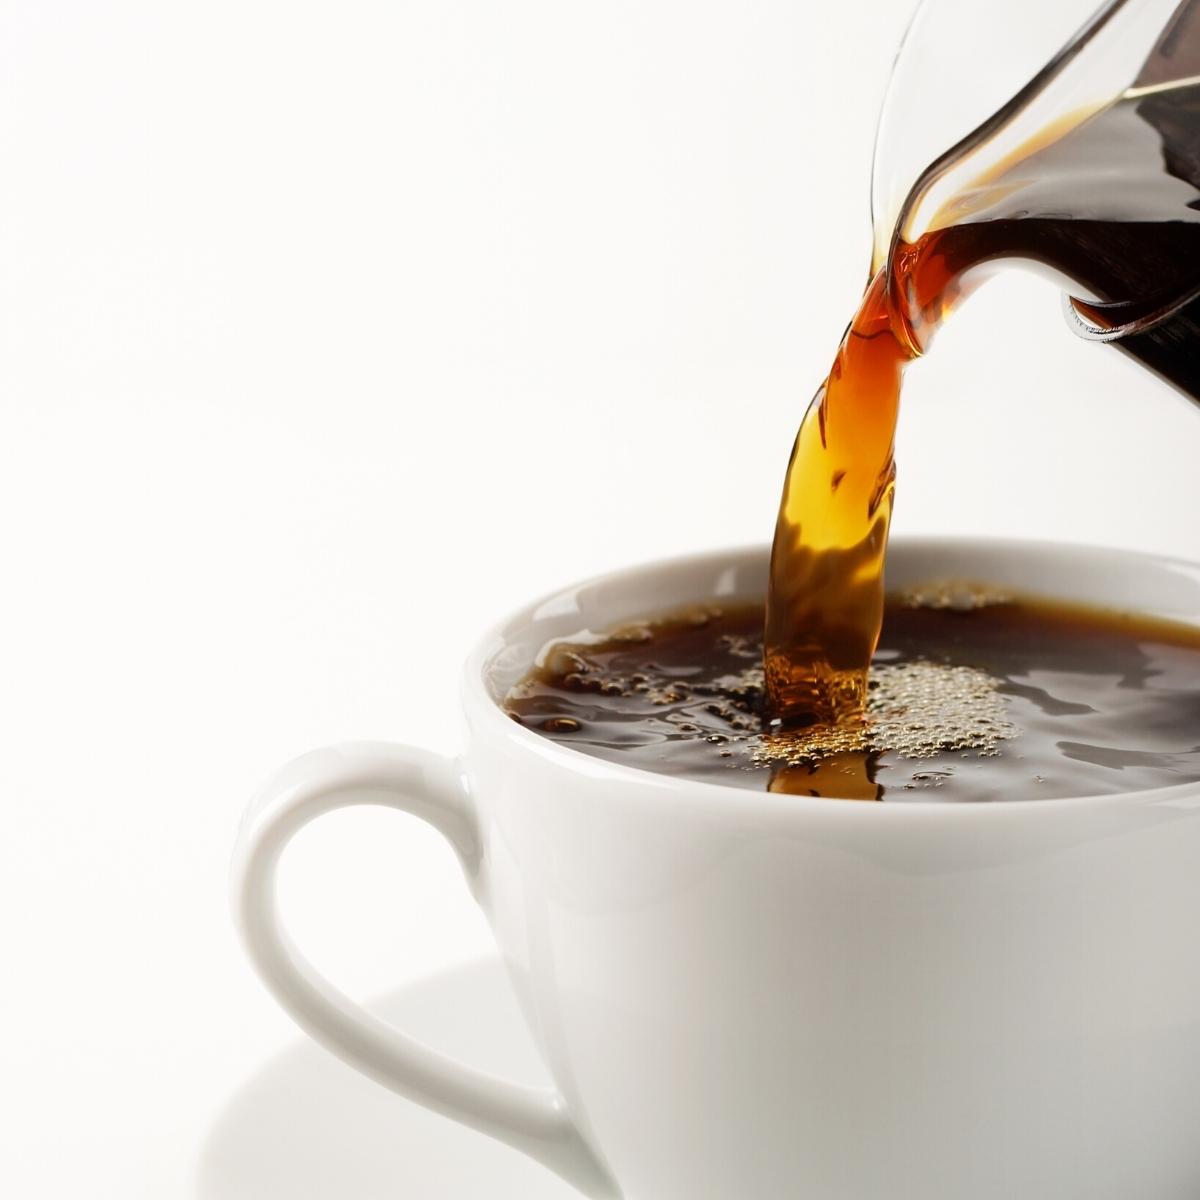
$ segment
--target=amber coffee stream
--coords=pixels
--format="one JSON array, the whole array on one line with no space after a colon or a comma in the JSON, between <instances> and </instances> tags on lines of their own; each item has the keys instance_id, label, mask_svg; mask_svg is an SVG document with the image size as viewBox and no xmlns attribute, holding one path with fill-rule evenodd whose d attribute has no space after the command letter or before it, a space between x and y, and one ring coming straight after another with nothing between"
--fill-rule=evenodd
<instances>
[{"instance_id":1,"label":"amber coffee stream","mask_svg":"<svg viewBox=\"0 0 1200 1200\"><path fill-rule=\"evenodd\" d=\"M767 704L773 715L795 725L853 719L863 708L868 669L883 619L883 569L895 476L893 450L902 370L922 350L977 268L990 260L1016 258L1041 265L1102 302L1177 296L1196 284L1200 259L1200 86L1123 99L1024 154L942 211L941 225L912 244L898 242L887 265L874 277L838 351L833 367L802 423L789 466L775 534L767 606L765 657ZM1173 382L1200 395L1195 352L1174 361ZM1124 348L1143 355L1154 353L1139 343ZM1192 378L1179 377L1186 358Z\"/></svg>"}]
</instances>

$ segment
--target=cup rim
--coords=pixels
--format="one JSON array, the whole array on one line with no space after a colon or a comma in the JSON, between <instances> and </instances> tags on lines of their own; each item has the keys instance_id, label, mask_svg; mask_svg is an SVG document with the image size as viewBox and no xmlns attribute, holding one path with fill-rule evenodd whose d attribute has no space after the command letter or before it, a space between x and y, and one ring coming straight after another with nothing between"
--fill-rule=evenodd
<instances>
[{"instance_id":1,"label":"cup rim","mask_svg":"<svg viewBox=\"0 0 1200 1200\"><path fill-rule=\"evenodd\" d=\"M734 785L660 773L598 757L544 736L508 717L485 683L485 667L509 639L504 631L530 618L555 597L603 584L614 584L655 571L666 572L768 554L769 546L751 543L648 560L572 582L539 596L493 624L468 656L462 674L461 697L468 714L481 716L491 730L516 749L573 774L600 775L617 786L623 783L651 790L665 800L706 807L736 805L741 811L781 811L840 819L884 819L882 813L912 814L909 819L950 818L951 813L970 814L969 820L991 819L1017 811L1049 815L1075 809L1170 806L1183 798L1200 804L1200 780L1148 789L1039 799L1004 798L970 802L908 800L898 803L840 801L836 798L760 792ZM1200 578L1200 563L1181 557L1110 546L1052 540L984 536L898 535L890 539L892 549L915 554L923 551L1013 554L1019 552L1105 559L1190 572Z\"/></svg>"}]
</instances>

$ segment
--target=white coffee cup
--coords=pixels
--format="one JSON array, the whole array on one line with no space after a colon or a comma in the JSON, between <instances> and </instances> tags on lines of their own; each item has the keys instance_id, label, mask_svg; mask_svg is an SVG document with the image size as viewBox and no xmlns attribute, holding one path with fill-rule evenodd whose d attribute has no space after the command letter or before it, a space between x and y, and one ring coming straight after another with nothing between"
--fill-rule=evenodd
<instances>
[{"instance_id":1,"label":"white coffee cup","mask_svg":"<svg viewBox=\"0 0 1200 1200\"><path fill-rule=\"evenodd\" d=\"M391 1089L530 1153L594 1200L1197 1200L1200 1185L1200 785L1032 803L1023 792L985 804L863 804L759 793L638 770L588 756L517 725L497 704L549 640L695 602L762 596L767 555L752 548L637 568L567 589L531 605L490 634L469 661L463 692L468 734L461 760L383 743L324 749L293 762L265 787L248 812L234 862L234 907L250 956L281 1003L314 1038ZM366 1012L317 975L282 932L274 897L275 866L291 835L316 816L341 806L384 803L422 817L448 837L490 922L557 1092L512 1085L442 1057ZM896 587L950 577L1200 623L1200 565L1122 552L1029 542L897 541L888 558L889 583Z\"/></svg>"}]
</instances>

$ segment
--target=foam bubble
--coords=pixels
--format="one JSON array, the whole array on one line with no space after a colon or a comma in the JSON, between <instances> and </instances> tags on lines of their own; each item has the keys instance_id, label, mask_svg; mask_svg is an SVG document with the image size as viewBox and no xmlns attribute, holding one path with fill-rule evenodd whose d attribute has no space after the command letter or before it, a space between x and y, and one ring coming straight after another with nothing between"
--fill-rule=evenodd
<instances>
[{"instance_id":1,"label":"foam bubble","mask_svg":"<svg viewBox=\"0 0 1200 1200\"><path fill-rule=\"evenodd\" d=\"M1000 589L990 586L962 580L946 580L922 584L900 591L900 601L908 607L959 611L966 612L990 606L1011 603L1012 597Z\"/></svg>"},{"instance_id":2,"label":"foam bubble","mask_svg":"<svg viewBox=\"0 0 1200 1200\"><path fill-rule=\"evenodd\" d=\"M760 764L784 763L795 765L814 762L834 754L849 752L892 752L909 759L929 759L943 752L973 750L985 754L998 754L998 744L1017 735L1017 730L1008 719L1004 700L993 677L976 668L919 661L874 666L871 673L866 713L862 719L831 726L763 733L753 751L754 761Z\"/></svg>"}]
</instances>

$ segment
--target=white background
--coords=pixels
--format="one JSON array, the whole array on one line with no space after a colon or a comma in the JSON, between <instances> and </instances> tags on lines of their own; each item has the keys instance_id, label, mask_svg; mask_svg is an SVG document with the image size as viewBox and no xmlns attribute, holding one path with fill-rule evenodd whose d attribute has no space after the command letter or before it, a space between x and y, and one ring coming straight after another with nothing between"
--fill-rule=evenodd
<instances>
[{"instance_id":1,"label":"white background","mask_svg":"<svg viewBox=\"0 0 1200 1200\"><path fill-rule=\"evenodd\" d=\"M242 1079L294 1033L244 965L227 917L224 873L241 806L277 763L318 743L375 736L455 750L457 665L487 623L541 590L631 561L768 538L792 434L863 284L869 245L867 194L874 114L908 5L871 0L816 6L793 1L388 0L329 3L7 0L0 8L0 496L2 508L0 994L0 1193L18 1197L191 1197L193 1165L212 1123ZM933 357L912 368L900 443L895 530L1030 534L1196 555L1200 414L1110 350L1073 340L1048 285L1016 275L991 285L945 329ZM296 844L283 887L299 940L354 995L369 995L488 949L488 934L437 837L394 813L332 817Z\"/></svg>"}]
</instances>

